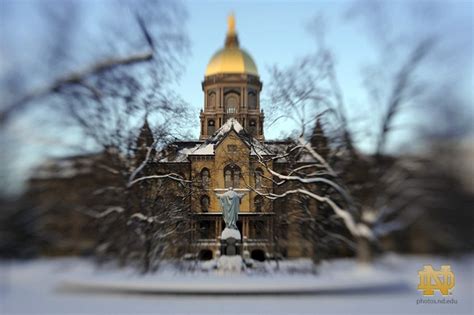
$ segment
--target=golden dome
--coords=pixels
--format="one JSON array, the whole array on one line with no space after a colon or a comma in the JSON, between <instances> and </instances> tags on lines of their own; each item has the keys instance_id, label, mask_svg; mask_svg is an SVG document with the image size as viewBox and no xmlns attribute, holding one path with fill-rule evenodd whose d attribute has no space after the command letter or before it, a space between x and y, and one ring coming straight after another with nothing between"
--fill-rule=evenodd
<instances>
[{"instance_id":1,"label":"golden dome","mask_svg":"<svg viewBox=\"0 0 474 315\"><path fill-rule=\"evenodd\" d=\"M221 73L243 73L258 76L258 72L255 63L252 58L248 53L241 49L237 48L227 48L227 47L220 50L214 54L207 66L205 76L208 76Z\"/></svg>"},{"instance_id":2,"label":"golden dome","mask_svg":"<svg viewBox=\"0 0 474 315\"><path fill-rule=\"evenodd\" d=\"M212 57L206 68L205 76L208 76L216 74L229 73L243 73L258 76L258 73L256 65L251 56L245 51L239 48L239 44L237 35L235 31L235 19L233 15L230 15L228 21L228 29L225 43L225 47L216 52Z\"/></svg>"}]
</instances>

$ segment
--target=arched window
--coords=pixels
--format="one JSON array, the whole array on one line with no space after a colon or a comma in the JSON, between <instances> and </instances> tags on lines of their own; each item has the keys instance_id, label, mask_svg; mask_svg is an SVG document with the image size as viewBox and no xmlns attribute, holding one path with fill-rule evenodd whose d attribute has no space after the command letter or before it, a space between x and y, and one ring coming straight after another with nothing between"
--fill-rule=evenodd
<instances>
[{"instance_id":1,"label":"arched window","mask_svg":"<svg viewBox=\"0 0 474 315\"><path fill-rule=\"evenodd\" d=\"M263 250L259 249L256 249L251 252L251 257L254 261L255 260L262 262L265 261L265 252Z\"/></svg>"},{"instance_id":2,"label":"arched window","mask_svg":"<svg viewBox=\"0 0 474 315\"><path fill-rule=\"evenodd\" d=\"M201 198L200 205L201 203L201 211L204 212L204 213L209 211L209 205L210 201L208 196L207 195L203 195Z\"/></svg>"},{"instance_id":3,"label":"arched window","mask_svg":"<svg viewBox=\"0 0 474 315\"><path fill-rule=\"evenodd\" d=\"M241 172L239 167L235 165L229 165L225 167L224 171L224 175L225 187L227 188L232 187L236 187L236 188L240 187L240 180Z\"/></svg>"},{"instance_id":4,"label":"arched window","mask_svg":"<svg viewBox=\"0 0 474 315\"><path fill-rule=\"evenodd\" d=\"M210 178L210 174L208 169L207 168L203 168L201 171L201 182L202 186L204 189L208 189L209 188Z\"/></svg>"},{"instance_id":5,"label":"arched window","mask_svg":"<svg viewBox=\"0 0 474 315\"><path fill-rule=\"evenodd\" d=\"M233 187L237 187L236 188L240 187L240 169L238 168L236 168L234 172L233 182Z\"/></svg>"},{"instance_id":6,"label":"arched window","mask_svg":"<svg viewBox=\"0 0 474 315\"><path fill-rule=\"evenodd\" d=\"M263 173L262 169L258 168L255 171L254 175L255 179L255 188L258 189L262 188L262 181Z\"/></svg>"},{"instance_id":7,"label":"arched window","mask_svg":"<svg viewBox=\"0 0 474 315\"><path fill-rule=\"evenodd\" d=\"M263 204L263 200L262 196L258 195L254 198L254 204L255 212L262 212Z\"/></svg>"},{"instance_id":8,"label":"arched window","mask_svg":"<svg viewBox=\"0 0 474 315\"><path fill-rule=\"evenodd\" d=\"M199 224L199 238L202 239L211 239L215 238L215 225L214 221L210 221L206 220L204 221L200 221Z\"/></svg>"},{"instance_id":9,"label":"arched window","mask_svg":"<svg viewBox=\"0 0 474 315\"><path fill-rule=\"evenodd\" d=\"M258 109L257 108L257 97L255 92L253 91L249 91L248 94L248 108L252 110Z\"/></svg>"},{"instance_id":10,"label":"arched window","mask_svg":"<svg viewBox=\"0 0 474 315\"><path fill-rule=\"evenodd\" d=\"M225 110L227 115L232 116L236 114L238 109L239 99L239 95L238 95L234 93L230 93L232 94L228 94L225 98L225 103L226 105Z\"/></svg>"},{"instance_id":11,"label":"arched window","mask_svg":"<svg viewBox=\"0 0 474 315\"><path fill-rule=\"evenodd\" d=\"M210 135L214 134L215 130L215 121L211 119L212 120L208 120L208 135Z\"/></svg>"},{"instance_id":12,"label":"arched window","mask_svg":"<svg viewBox=\"0 0 474 315\"><path fill-rule=\"evenodd\" d=\"M225 187L227 188L232 186L232 171L230 169L226 169L228 170L225 170Z\"/></svg>"},{"instance_id":13,"label":"arched window","mask_svg":"<svg viewBox=\"0 0 474 315\"><path fill-rule=\"evenodd\" d=\"M257 124L256 120L252 119L249 121L249 125L248 130L250 134L255 136L257 132Z\"/></svg>"},{"instance_id":14,"label":"arched window","mask_svg":"<svg viewBox=\"0 0 474 315\"><path fill-rule=\"evenodd\" d=\"M203 261L211 260L213 258L213 254L212 250L208 249L203 249L199 252L198 256L199 260L205 260Z\"/></svg>"},{"instance_id":15,"label":"arched window","mask_svg":"<svg viewBox=\"0 0 474 315\"><path fill-rule=\"evenodd\" d=\"M216 104L216 93L213 91L212 91L208 94L207 103L207 107L210 109L214 109Z\"/></svg>"}]
</instances>

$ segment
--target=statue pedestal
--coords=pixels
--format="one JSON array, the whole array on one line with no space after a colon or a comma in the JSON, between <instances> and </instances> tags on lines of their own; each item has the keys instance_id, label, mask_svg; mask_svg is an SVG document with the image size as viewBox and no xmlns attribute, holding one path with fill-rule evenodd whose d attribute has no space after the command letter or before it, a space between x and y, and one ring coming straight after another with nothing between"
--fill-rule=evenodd
<instances>
[{"instance_id":1,"label":"statue pedestal","mask_svg":"<svg viewBox=\"0 0 474 315\"><path fill-rule=\"evenodd\" d=\"M225 228L221 234L221 239L224 239L233 238L237 240L239 240L241 239L241 235L239 230L230 228Z\"/></svg>"},{"instance_id":2,"label":"statue pedestal","mask_svg":"<svg viewBox=\"0 0 474 315\"><path fill-rule=\"evenodd\" d=\"M237 227L238 214L240 210L239 206L240 202L244 195L244 194L235 192L231 186L224 194L216 194L219 200L221 206L223 217L226 227L221 234L220 241L220 251L221 255L217 262L217 268L220 273L233 272L239 272L245 268L241 254L241 241L242 237Z\"/></svg>"},{"instance_id":3,"label":"statue pedestal","mask_svg":"<svg viewBox=\"0 0 474 315\"><path fill-rule=\"evenodd\" d=\"M221 255L231 256L240 255L240 249L241 245L240 243L241 239L241 235L239 231L235 229L225 228L221 235L221 247L220 245L221 251Z\"/></svg>"}]
</instances>

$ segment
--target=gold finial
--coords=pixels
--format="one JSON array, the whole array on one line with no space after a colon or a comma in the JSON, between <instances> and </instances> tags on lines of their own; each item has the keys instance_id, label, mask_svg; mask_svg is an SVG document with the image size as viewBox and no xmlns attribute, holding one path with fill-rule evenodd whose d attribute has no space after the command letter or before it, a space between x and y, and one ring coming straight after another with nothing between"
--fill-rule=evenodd
<instances>
[{"instance_id":1,"label":"gold finial","mask_svg":"<svg viewBox=\"0 0 474 315\"><path fill-rule=\"evenodd\" d=\"M233 12L232 11L228 17L228 34L235 34L235 16Z\"/></svg>"},{"instance_id":2,"label":"gold finial","mask_svg":"<svg viewBox=\"0 0 474 315\"><path fill-rule=\"evenodd\" d=\"M235 28L235 17L233 12L231 12L228 17L228 31L226 37L225 43L225 47L229 48L232 47L237 47L240 45L239 44Z\"/></svg>"}]
</instances>

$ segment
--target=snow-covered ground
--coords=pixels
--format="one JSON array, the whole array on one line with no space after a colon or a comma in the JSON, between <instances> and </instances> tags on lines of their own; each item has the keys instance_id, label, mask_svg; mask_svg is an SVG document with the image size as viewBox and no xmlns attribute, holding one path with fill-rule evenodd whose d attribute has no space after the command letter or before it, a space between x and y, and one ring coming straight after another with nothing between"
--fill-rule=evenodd
<instances>
[{"instance_id":1,"label":"snow-covered ground","mask_svg":"<svg viewBox=\"0 0 474 315\"><path fill-rule=\"evenodd\" d=\"M168 266L156 274L142 276L131 270L99 269L89 261L77 259L46 259L23 262L1 262L0 267L0 314L234 314L324 314L331 313L354 314L415 314L419 313L430 314L473 314L474 255L456 259L443 257L387 255L371 267L360 268L353 260L347 259L326 262L317 268L317 274L312 274L313 268L307 261L283 262L278 273L266 263L256 267L260 272L251 271L244 273L223 276L213 271L182 274ZM438 295L432 298L424 297L416 289L418 282L418 271L427 263L438 269L442 265L450 264L456 278L456 284L451 295L445 298ZM456 300L458 304L416 304L419 299ZM167 287L173 292L185 288L188 292L197 292L202 294L163 294L160 290ZM293 288L292 294L280 293ZM269 294L272 288L281 294ZM234 287L240 294L230 294ZM202 268L209 267L213 263L207 263ZM90 284L81 287L73 284ZM121 290L109 290L115 286ZM247 288L250 295L243 294Z\"/></svg>"}]
</instances>

